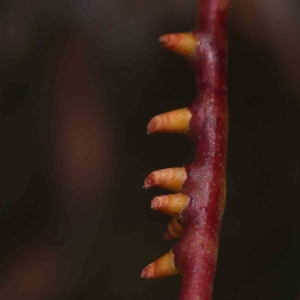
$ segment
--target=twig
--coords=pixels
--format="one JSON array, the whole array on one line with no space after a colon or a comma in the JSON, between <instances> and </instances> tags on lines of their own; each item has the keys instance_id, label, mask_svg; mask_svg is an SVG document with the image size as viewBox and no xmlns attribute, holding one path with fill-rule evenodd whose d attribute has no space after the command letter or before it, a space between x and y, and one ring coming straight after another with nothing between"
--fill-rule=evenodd
<instances>
[{"instance_id":1,"label":"twig","mask_svg":"<svg viewBox=\"0 0 300 300\"><path fill-rule=\"evenodd\" d=\"M158 186L180 193L172 195L157 197L152 201L152 208L174 216L166 235L167 239L176 238L182 234L181 238L172 250L145 268L142 273L142 277L149 278L157 278L182 273L183 279L180 300L207 300L211 299L212 290L217 258L220 226L225 205L226 157L227 130L228 124L226 74L227 46L226 25L229 0L200 0L200 16L197 28L194 32L164 35L159 39L163 46L187 57L195 70L198 92L197 98L190 107L177 110L156 116L149 122L148 129L149 133L159 132L188 133L196 144L196 154L194 162L184 168L165 169L151 173L145 180L145 187Z\"/></svg>"}]
</instances>

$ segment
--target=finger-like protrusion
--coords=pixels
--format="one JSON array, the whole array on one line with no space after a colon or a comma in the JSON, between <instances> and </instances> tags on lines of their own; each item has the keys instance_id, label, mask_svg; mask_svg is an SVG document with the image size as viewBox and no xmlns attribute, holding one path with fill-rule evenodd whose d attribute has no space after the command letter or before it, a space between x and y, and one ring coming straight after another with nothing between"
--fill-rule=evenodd
<instances>
[{"instance_id":1,"label":"finger-like protrusion","mask_svg":"<svg viewBox=\"0 0 300 300\"><path fill-rule=\"evenodd\" d=\"M180 192L182 189L183 184L187 178L187 173L185 168L167 168L169 169L164 169L152 172L146 178L144 182L144 186L145 188L154 187L158 187L169 190L175 192Z\"/></svg>"},{"instance_id":2,"label":"finger-like protrusion","mask_svg":"<svg viewBox=\"0 0 300 300\"><path fill-rule=\"evenodd\" d=\"M147 266L142 272L141 277L150 279L161 278L178 274L180 274L180 271L175 267L174 262L174 255L172 251L172 250L167 253L152 263Z\"/></svg>"},{"instance_id":3,"label":"finger-like protrusion","mask_svg":"<svg viewBox=\"0 0 300 300\"><path fill-rule=\"evenodd\" d=\"M198 39L191 31L187 33L167 34L163 35L159 38L159 42L163 45L162 46L183 56L188 57L192 56L196 51L196 48L199 40Z\"/></svg>"},{"instance_id":4,"label":"finger-like protrusion","mask_svg":"<svg viewBox=\"0 0 300 300\"><path fill-rule=\"evenodd\" d=\"M174 194L159 196L155 197L151 202L151 208L160 212L173 216L179 216L184 209L185 209L189 202L189 197L182 193L176 193L178 194Z\"/></svg>"},{"instance_id":5,"label":"finger-like protrusion","mask_svg":"<svg viewBox=\"0 0 300 300\"><path fill-rule=\"evenodd\" d=\"M167 240L175 239L179 238L182 234L184 230L182 226L179 223L176 217L173 217L172 220L168 226L168 228L166 234L164 235L164 239Z\"/></svg>"},{"instance_id":6,"label":"finger-like protrusion","mask_svg":"<svg viewBox=\"0 0 300 300\"><path fill-rule=\"evenodd\" d=\"M183 109L179 109L161 114L156 116L152 119L150 121L147 127L147 132L150 133L157 133L155 132L162 133L164 132L169 133L179 133L184 134L188 132L189 130L189 126L192 115L189 109L187 108L181 108Z\"/></svg>"}]
</instances>

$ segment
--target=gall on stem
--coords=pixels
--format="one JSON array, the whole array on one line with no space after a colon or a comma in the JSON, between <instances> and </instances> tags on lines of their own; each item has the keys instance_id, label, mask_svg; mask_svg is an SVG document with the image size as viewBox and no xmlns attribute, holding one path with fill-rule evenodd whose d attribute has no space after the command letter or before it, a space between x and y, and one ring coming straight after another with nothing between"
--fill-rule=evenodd
<instances>
[{"instance_id":1,"label":"gall on stem","mask_svg":"<svg viewBox=\"0 0 300 300\"><path fill-rule=\"evenodd\" d=\"M153 172L147 177L144 184L145 188L156 186L178 193L167 196L156 197L152 202L152 208L171 215L173 218L165 235L165 239L179 238L178 243L167 253L146 267L142 273L142 278L158 278L182 273L182 286L179 300L208 300L212 298L213 283L217 259L220 226L225 205L226 173L226 153L228 118L227 105L226 67L227 55L227 41L226 28L229 0L199 0L199 20L197 29L190 33L167 34L160 37L160 43L166 48L186 57L195 71L197 87L197 98L188 108L179 109L156 116L148 124L148 133L168 132L173 133L189 134L195 144L196 152L194 161L183 168L174 168L161 170Z\"/></svg>"}]
</instances>

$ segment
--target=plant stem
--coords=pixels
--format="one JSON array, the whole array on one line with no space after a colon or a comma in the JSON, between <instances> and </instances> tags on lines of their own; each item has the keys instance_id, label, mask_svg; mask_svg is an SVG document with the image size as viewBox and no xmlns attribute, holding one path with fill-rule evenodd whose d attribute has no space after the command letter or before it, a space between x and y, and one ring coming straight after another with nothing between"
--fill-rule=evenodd
<instances>
[{"instance_id":1,"label":"plant stem","mask_svg":"<svg viewBox=\"0 0 300 300\"><path fill-rule=\"evenodd\" d=\"M212 290L217 258L220 225L225 204L226 158L227 130L228 124L227 101L226 72L227 50L226 21L227 17L228 1L218 0L200 0L200 14L199 27L194 33L198 39L196 53L192 62L196 75L198 91L197 99L191 106L192 117L190 123L190 133L196 145L196 156L194 162L186 167L188 176L183 186L182 192L190 197L190 205L182 212L180 220L185 230L179 242L173 249L175 256L175 265L183 273L183 284L179 300L207 300L211 299Z\"/></svg>"},{"instance_id":2,"label":"plant stem","mask_svg":"<svg viewBox=\"0 0 300 300\"><path fill-rule=\"evenodd\" d=\"M198 28L194 32L164 35L159 39L163 46L184 56L188 57L195 71L198 91L197 97L190 107L176 110L159 115L153 118L148 125L148 133L164 132L189 134L195 143L196 151L194 162L184 168L175 168L156 171L151 173L145 180L145 187L157 186L181 193L155 198L152 202L152 208L174 216L165 236L167 239L176 238L182 235L177 245L169 252L146 267L141 274L143 278L157 278L182 273L183 279L180 300L211 300L212 291L217 259L220 227L225 205L226 177L226 152L228 119L226 73L227 49L226 22L229 0L200 0L200 8Z\"/></svg>"}]
</instances>

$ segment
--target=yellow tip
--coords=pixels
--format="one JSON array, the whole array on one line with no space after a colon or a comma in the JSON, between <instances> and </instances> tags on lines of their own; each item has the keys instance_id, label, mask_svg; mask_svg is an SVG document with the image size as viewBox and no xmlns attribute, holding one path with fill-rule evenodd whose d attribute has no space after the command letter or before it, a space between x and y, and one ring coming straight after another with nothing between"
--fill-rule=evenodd
<instances>
[{"instance_id":1,"label":"yellow tip","mask_svg":"<svg viewBox=\"0 0 300 300\"><path fill-rule=\"evenodd\" d=\"M188 204L190 198L182 193L178 193L176 194L166 195L162 196L158 196L153 199L151 203L151 208L160 212L173 216L179 216Z\"/></svg>"},{"instance_id":2,"label":"yellow tip","mask_svg":"<svg viewBox=\"0 0 300 300\"><path fill-rule=\"evenodd\" d=\"M198 39L191 31L187 33L167 34L163 35L159 38L159 42L163 45L162 46L183 56L188 57L192 56L196 51L196 48L198 43Z\"/></svg>"},{"instance_id":3,"label":"yellow tip","mask_svg":"<svg viewBox=\"0 0 300 300\"><path fill-rule=\"evenodd\" d=\"M164 169L152 172L146 178L144 182L144 187L146 188L153 187L158 187L166 189L175 192L180 192L184 183L187 178L187 173L185 168L167 168L169 169Z\"/></svg>"},{"instance_id":4,"label":"yellow tip","mask_svg":"<svg viewBox=\"0 0 300 300\"><path fill-rule=\"evenodd\" d=\"M167 240L175 239L180 237L182 234L184 230L182 226L179 223L176 217L173 217L173 218L168 227L166 234L164 235L164 239Z\"/></svg>"},{"instance_id":5,"label":"yellow tip","mask_svg":"<svg viewBox=\"0 0 300 300\"><path fill-rule=\"evenodd\" d=\"M174 262L174 255L172 251L172 250L167 253L152 263L147 266L142 272L141 277L150 279L161 278L178 274L180 274L179 270L175 267Z\"/></svg>"},{"instance_id":6,"label":"yellow tip","mask_svg":"<svg viewBox=\"0 0 300 300\"><path fill-rule=\"evenodd\" d=\"M190 110L186 108L182 108L182 109L175 110L173 111L158 115L151 119L147 127L147 132L150 133L162 132L173 133L181 133L186 134L189 130L189 124L192 116Z\"/></svg>"}]
</instances>

